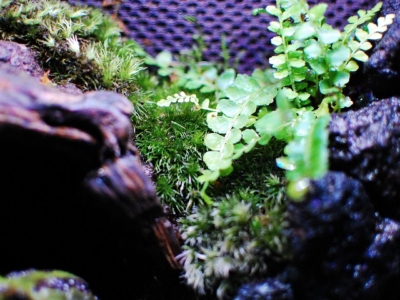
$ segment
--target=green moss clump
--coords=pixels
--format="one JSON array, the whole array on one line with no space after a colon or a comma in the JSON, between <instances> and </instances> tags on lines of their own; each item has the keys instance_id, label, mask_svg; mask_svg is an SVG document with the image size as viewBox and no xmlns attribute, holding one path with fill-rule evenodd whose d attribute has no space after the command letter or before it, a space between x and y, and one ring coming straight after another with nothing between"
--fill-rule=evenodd
<instances>
[{"instance_id":1,"label":"green moss clump","mask_svg":"<svg viewBox=\"0 0 400 300\"><path fill-rule=\"evenodd\" d=\"M188 284L201 293L215 293L220 300L226 297L240 285L251 279L260 278L269 271L270 264L285 258L286 241L281 234L281 230L284 224L282 207L277 206L272 209L268 208L269 202L266 198L261 199L251 190L241 190L227 196L224 200L214 203L212 209L202 208L182 220L182 234L185 241L184 252L179 256L182 260L185 271L184 276Z\"/></svg>"},{"instance_id":2,"label":"green moss clump","mask_svg":"<svg viewBox=\"0 0 400 300\"><path fill-rule=\"evenodd\" d=\"M142 75L139 80L145 88L151 91L146 98L142 99L142 106L135 106L138 110L136 114L132 119L135 127L135 143L142 155L144 162L151 165L153 169L157 193L164 204L168 204L173 213L182 213L188 205L200 199L199 190L201 185L196 179L200 170L204 165L202 161L202 154L205 150L203 143L204 136L207 130L204 111L198 110L190 103L168 107L159 107L155 102L169 93L175 93L179 91L177 86L157 81L156 79Z\"/></svg>"},{"instance_id":3,"label":"green moss clump","mask_svg":"<svg viewBox=\"0 0 400 300\"><path fill-rule=\"evenodd\" d=\"M12 273L5 277L0 277L0 300L13 299L29 300L38 299L66 300L70 299L79 300L93 300L97 299L87 288L85 281L69 273L61 271L35 271L27 271Z\"/></svg>"},{"instance_id":4,"label":"green moss clump","mask_svg":"<svg viewBox=\"0 0 400 300\"><path fill-rule=\"evenodd\" d=\"M0 39L23 43L36 52L37 58L44 70L50 70L50 76L55 83L60 84L71 82L79 86L82 90L99 89L112 90L126 95L137 92L138 88L134 83L138 72L142 70L142 61L137 54L140 49L134 41L123 41L121 37L121 30L110 16L103 14L100 10L88 7L74 7L65 2L54 0L19 0L15 1L0 1Z\"/></svg>"},{"instance_id":5,"label":"green moss clump","mask_svg":"<svg viewBox=\"0 0 400 300\"><path fill-rule=\"evenodd\" d=\"M284 144L274 139L267 147L257 147L250 154L239 159L236 163L234 172L226 177L221 177L210 189L213 201L212 207L201 206L191 214L180 219L182 235L185 241L184 252L179 256L184 266L184 277L187 283L202 294L214 294L220 299L230 298L239 285L256 278L261 278L270 272L270 268L276 263L289 258L286 238L280 233L285 226L284 215L286 199L284 173L276 167L274 158L282 152Z\"/></svg>"}]
</instances>

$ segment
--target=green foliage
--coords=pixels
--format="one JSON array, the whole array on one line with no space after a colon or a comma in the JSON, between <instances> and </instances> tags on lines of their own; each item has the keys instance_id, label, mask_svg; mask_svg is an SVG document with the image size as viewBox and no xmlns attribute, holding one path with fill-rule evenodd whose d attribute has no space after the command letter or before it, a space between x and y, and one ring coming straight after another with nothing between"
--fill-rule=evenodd
<instances>
[{"instance_id":1,"label":"green foliage","mask_svg":"<svg viewBox=\"0 0 400 300\"><path fill-rule=\"evenodd\" d=\"M283 216L284 185L277 176L266 176L263 189L256 191L250 189L236 188L234 193L218 198L211 207L203 206L194 213L182 219L182 236L185 241L184 251L179 256L185 270L184 277L187 282L200 293L215 293L219 299L227 298L241 284L255 278L260 278L268 272L268 263L272 261L279 261L286 258L287 249L286 240L281 236L281 231L285 224Z\"/></svg>"},{"instance_id":2,"label":"green foliage","mask_svg":"<svg viewBox=\"0 0 400 300\"><path fill-rule=\"evenodd\" d=\"M372 9L368 11L359 11L357 16L349 18L349 23L344 29L343 33L325 23L324 15L327 8L327 4L318 4L310 9L305 1L285 1L282 5L279 1L276 6L271 5L266 7L265 12L277 17L278 21L272 21L268 29L278 35L270 41L276 46L275 51L278 55L270 57L270 63L276 70L274 76L281 79L281 85L290 89L293 94L291 101L297 108L311 105L315 108L323 102L330 105L336 111L349 106L352 102L349 98L343 95L343 88L349 82L350 72L355 72L358 68L356 60L364 62L369 58L365 52L373 46L368 40L376 40L382 37L382 32L386 31L388 25L392 23L393 15L380 18L377 25L369 23L366 29L359 27L372 19L383 4L378 4Z\"/></svg>"},{"instance_id":3,"label":"green foliage","mask_svg":"<svg viewBox=\"0 0 400 300\"><path fill-rule=\"evenodd\" d=\"M173 94L179 89L175 86L155 81L146 83L146 89L153 91L144 102L145 113L132 118L136 129L135 142L143 157L144 162L151 165L153 169L157 193L164 204L168 204L174 213L182 212L188 206L199 199L200 184L196 179L200 169L203 165L201 161L201 153L205 151L203 140L207 127L204 121L206 112L198 109L190 103L167 107L160 107L151 101L156 98L163 97L169 93ZM182 92L176 95L175 100L191 98ZM197 96L192 97L198 102Z\"/></svg>"},{"instance_id":4,"label":"green foliage","mask_svg":"<svg viewBox=\"0 0 400 300\"><path fill-rule=\"evenodd\" d=\"M274 56L269 59L274 70L255 70L252 75L236 74L230 70L215 77L215 83L220 77L221 86L214 86L219 90L215 101L200 102L195 96L177 93L160 101L159 106L175 107L174 103L187 102L192 104L194 108L208 111L206 121L211 132L205 135L204 144L209 150L203 154L203 160L207 167L197 179L203 184L202 197L207 204L185 218L181 219L185 250L179 257L184 265L186 282L201 293L213 292L222 300L238 283L266 274L268 262L286 258L285 241L282 236L284 203L278 201L277 195L282 195L285 186L277 177L271 176L268 182L260 183L251 171L254 165L246 163L244 159L255 154L259 146L269 147L279 141L285 144L283 154L275 152L269 163L264 157L259 157L256 164L267 165L276 159L277 166L285 170L288 181L287 192L293 200L300 200L307 191L310 179L318 179L328 171L328 135L327 126L330 120L330 111L338 111L351 105L352 101L342 93L352 73L358 69L358 62L364 62L368 57L365 52L372 47L371 41L379 39L392 21L391 15L378 19L377 24L368 23L380 8L380 3L369 11L359 11L357 16L349 18L349 23L342 33L326 24L324 16L328 5L320 4L310 8L305 1L286 0L259 10L276 16L278 20L270 23L269 30L278 34L271 41L276 47ZM253 185L241 176L235 177L239 168L253 180ZM272 182L281 182L281 189L270 189ZM223 198L216 187L227 185ZM193 89L203 88L203 84L193 84ZM268 218L267 224L262 221L266 214Z\"/></svg>"},{"instance_id":5,"label":"green foliage","mask_svg":"<svg viewBox=\"0 0 400 300\"><path fill-rule=\"evenodd\" d=\"M99 10L87 7L74 7L65 2L54 0L20 0L10 2L2 1L0 15L0 39L13 41L25 44L37 52L38 59L45 70L49 70L53 80L57 83L64 83L68 81L75 83L83 90L94 89L104 89L113 90L128 95L138 90L134 83L138 74L142 69L142 61L137 54L140 50L137 44L132 41L125 42L121 40L120 29L114 21Z\"/></svg>"},{"instance_id":6,"label":"green foliage","mask_svg":"<svg viewBox=\"0 0 400 300\"><path fill-rule=\"evenodd\" d=\"M229 68L229 55L227 48L225 37L221 37L221 55L223 63L208 62L203 60L203 53L206 48L202 33L201 26L194 17L186 17L187 20L195 24L198 32L194 37L195 44L191 50L181 52L177 60L174 60L171 52L165 50L159 53L155 58L147 56L145 61L148 65L158 67L158 76L167 77L181 88L188 91L195 91L204 94L214 94L217 100L224 95L222 91L233 82L235 75L234 69Z\"/></svg>"},{"instance_id":7,"label":"green foliage","mask_svg":"<svg viewBox=\"0 0 400 300\"><path fill-rule=\"evenodd\" d=\"M330 110L338 111L353 104L351 99L343 94L343 90L350 78L350 73L358 69L357 61L364 62L368 57L365 51L371 48L370 40L380 39L395 16L389 15L378 19L378 24L370 23L364 28L359 27L372 19L381 6L381 2L369 11L359 11L357 16L349 18L349 24L344 29L343 33L325 23L326 4L319 4L310 8L305 1L288 0L283 2L278 1L276 6L270 5L264 9L257 9L256 13L265 12L276 17L278 21L272 21L268 29L278 35L270 40L275 47L276 55L269 58L274 72L256 70L251 76L240 74L233 80L233 75L221 85L220 98L215 107L210 109L208 102L201 104L201 108L213 111L207 114L207 125L213 132L206 135L203 143L210 149L202 157L208 168L197 180L204 183L202 195L207 204L213 202L205 192L209 184L221 176L231 174L233 167L233 160L250 151L258 143L265 146L273 136L288 143L285 152L286 157L278 159L278 165L287 170L287 178L296 186L296 181L308 178L316 179L322 176L328 168L327 137L326 128L329 122ZM301 194L292 194L297 197Z\"/></svg>"}]
</instances>

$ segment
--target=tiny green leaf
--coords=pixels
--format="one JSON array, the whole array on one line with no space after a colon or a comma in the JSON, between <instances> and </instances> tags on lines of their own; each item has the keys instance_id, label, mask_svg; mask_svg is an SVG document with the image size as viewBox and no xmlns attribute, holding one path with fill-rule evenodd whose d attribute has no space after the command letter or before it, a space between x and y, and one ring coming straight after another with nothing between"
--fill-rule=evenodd
<instances>
[{"instance_id":1,"label":"tiny green leaf","mask_svg":"<svg viewBox=\"0 0 400 300\"><path fill-rule=\"evenodd\" d=\"M235 128L239 128L238 129L242 128L246 126L249 119L248 116L242 114L240 115L239 115L233 124L234 129Z\"/></svg>"},{"instance_id":2,"label":"tiny green leaf","mask_svg":"<svg viewBox=\"0 0 400 300\"><path fill-rule=\"evenodd\" d=\"M280 9L273 5L268 5L265 10L266 10L267 13L271 15L279 17L282 13Z\"/></svg>"},{"instance_id":3,"label":"tiny green leaf","mask_svg":"<svg viewBox=\"0 0 400 300\"><path fill-rule=\"evenodd\" d=\"M156 61L158 66L163 67L167 67L171 64L172 60L172 53L168 51L161 51L156 57Z\"/></svg>"},{"instance_id":4,"label":"tiny green leaf","mask_svg":"<svg viewBox=\"0 0 400 300\"><path fill-rule=\"evenodd\" d=\"M244 129L242 136L243 134L243 140L248 144L254 140L259 140L259 135L252 129L246 129L245 131Z\"/></svg>"},{"instance_id":5,"label":"tiny green leaf","mask_svg":"<svg viewBox=\"0 0 400 300\"><path fill-rule=\"evenodd\" d=\"M207 115L207 123L209 128L215 132L223 134L227 133L230 127L230 119L227 118L223 116L217 116L216 113L212 112Z\"/></svg>"},{"instance_id":6,"label":"tiny green leaf","mask_svg":"<svg viewBox=\"0 0 400 300\"><path fill-rule=\"evenodd\" d=\"M290 37L296 32L296 28L294 27L289 27L287 28L283 28L282 32L282 36L286 37Z\"/></svg>"},{"instance_id":7,"label":"tiny green leaf","mask_svg":"<svg viewBox=\"0 0 400 300\"><path fill-rule=\"evenodd\" d=\"M335 29L324 29L322 28L318 30L318 36L322 43L327 44L332 44L338 41L341 35L340 31Z\"/></svg>"},{"instance_id":8,"label":"tiny green leaf","mask_svg":"<svg viewBox=\"0 0 400 300\"><path fill-rule=\"evenodd\" d=\"M324 3L322 3L317 5L316 5L309 10L308 15L311 21L320 22L324 19L324 15L328 7L328 5Z\"/></svg>"},{"instance_id":9,"label":"tiny green leaf","mask_svg":"<svg viewBox=\"0 0 400 300\"><path fill-rule=\"evenodd\" d=\"M301 67L305 65L305 61L301 59L291 59L289 62L289 64L293 67Z\"/></svg>"},{"instance_id":10,"label":"tiny green leaf","mask_svg":"<svg viewBox=\"0 0 400 300\"><path fill-rule=\"evenodd\" d=\"M285 60L285 56L284 54L280 54L280 55L270 57L269 59L269 63L275 67L276 67L285 63L286 59Z\"/></svg>"},{"instance_id":11,"label":"tiny green leaf","mask_svg":"<svg viewBox=\"0 0 400 300\"><path fill-rule=\"evenodd\" d=\"M352 23L352 24L357 22L359 18L357 17L359 16L353 16L349 18L348 19L348 23Z\"/></svg>"},{"instance_id":12,"label":"tiny green leaf","mask_svg":"<svg viewBox=\"0 0 400 300\"><path fill-rule=\"evenodd\" d=\"M377 32L376 33L370 34L368 37L369 40L378 40L382 38L382 34Z\"/></svg>"},{"instance_id":13,"label":"tiny green leaf","mask_svg":"<svg viewBox=\"0 0 400 300\"><path fill-rule=\"evenodd\" d=\"M240 109L240 107L234 102L226 99L222 99L219 104L218 107L221 111L223 113L227 116L229 117L233 117L237 115L237 114Z\"/></svg>"},{"instance_id":14,"label":"tiny green leaf","mask_svg":"<svg viewBox=\"0 0 400 300\"><path fill-rule=\"evenodd\" d=\"M343 46L340 47L333 50L328 51L326 55L327 59L332 67L337 68L343 64L349 57L350 55L350 51L347 47Z\"/></svg>"},{"instance_id":15,"label":"tiny green leaf","mask_svg":"<svg viewBox=\"0 0 400 300\"><path fill-rule=\"evenodd\" d=\"M275 21L271 21L269 26L268 28L271 32L275 32L275 33L279 31L281 28L281 27L280 23Z\"/></svg>"},{"instance_id":16,"label":"tiny green leaf","mask_svg":"<svg viewBox=\"0 0 400 300\"><path fill-rule=\"evenodd\" d=\"M326 62L322 59L318 59L320 60L309 60L308 62L313 70L315 71L317 75L320 75L326 73L327 69L325 63Z\"/></svg>"},{"instance_id":17,"label":"tiny green leaf","mask_svg":"<svg viewBox=\"0 0 400 300\"><path fill-rule=\"evenodd\" d=\"M205 170L202 175L197 178L198 181L202 183L205 182L212 182L216 180L220 175L220 172L218 170L214 171L209 170Z\"/></svg>"},{"instance_id":18,"label":"tiny green leaf","mask_svg":"<svg viewBox=\"0 0 400 300\"><path fill-rule=\"evenodd\" d=\"M277 37L273 37L271 40L271 44L276 45L274 46L278 46L282 44L283 42L282 38L279 36L275 36Z\"/></svg>"},{"instance_id":19,"label":"tiny green leaf","mask_svg":"<svg viewBox=\"0 0 400 300\"><path fill-rule=\"evenodd\" d=\"M241 140L242 136L242 131L240 129L234 128L233 128L230 133L228 140L229 143L235 144L239 142Z\"/></svg>"},{"instance_id":20,"label":"tiny green leaf","mask_svg":"<svg viewBox=\"0 0 400 300\"><path fill-rule=\"evenodd\" d=\"M365 31L359 28L357 28L355 34L355 35L359 41L364 41L368 39L368 33Z\"/></svg>"},{"instance_id":21,"label":"tiny green leaf","mask_svg":"<svg viewBox=\"0 0 400 300\"><path fill-rule=\"evenodd\" d=\"M315 29L311 23L307 22L300 25L297 30L293 36L294 39L303 40L308 38L312 36L316 33Z\"/></svg>"},{"instance_id":22,"label":"tiny green leaf","mask_svg":"<svg viewBox=\"0 0 400 300\"><path fill-rule=\"evenodd\" d=\"M349 61L347 65L346 64L345 69L351 72L353 72L357 71L359 67L357 63L355 61L351 60L352 61Z\"/></svg>"},{"instance_id":23,"label":"tiny green leaf","mask_svg":"<svg viewBox=\"0 0 400 300\"><path fill-rule=\"evenodd\" d=\"M333 84L338 87L343 87L348 83L350 78L350 74L348 72L342 71L336 71L338 72L334 72L333 79Z\"/></svg>"},{"instance_id":24,"label":"tiny green leaf","mask_svg":"<svg viewBox=\"0 0 400 300\"><path fill-rule=\"evenodd\" d=\"M353 54L353 58L362 62L366 62L368 59L368 55L367 55L362 51L357 51L357 52Z\"/></svg>"},{"instance_id":25,"label":"tiny green leaf","mask_svg":"<svg viewBox=\"0 0 400 300\"><path fill-rule=\"evenodd\" d=\"M308 46L304 48L304 51L307 56L312 59L317 58L322 55L323 51L322 47L319 43L314 40L311 40L309 45Z\"/></svg>"},{"instance_id":26,"label":"tiny green leaf","mask_svg":"<svg viewBox=\"0 0 400 300\"><path fill-rule=\"evenodd\" d=\"M274 75L277 79L282 79L288 76L289 74L288 70L286 70L279 72L275 72Z\"/></svg>"},{"instance_id":27,"label":"tiny green leaf","mask_svg":"<svg viewBox=\"0 0 400 300\"><path fill-rule=\"evenodd\" d=\"M372 44L368 42L365 42L360 45L360 49L366 51L372 48Z\"/></svg>"},{"instance_id":28,"label":"tiny green leaf","mask_svg":"<svg viewBox=\"0 0 400 300\"><path fill-rule=\"evenodd\" d=\"M377 25L373 23L369 23L367 26L368 30L369 33L373 33L377 31L378 27Z\"/></svg>"},{"instance_id":29,"label":"tiny green leaf","mask_svg":"<svg viewBox=\"0 0 400 300\"><path fill-rule=\"evenodd\" d=\"M204 139L204 143L209 149L214 150L220 150L223 145L224 139L224 137L218 134L214 133L210 133L206 135Z\"/></svg>"},{"instance_id":30,"label":"tiny green leaf","mask_svg":"<svg viewBox=\"0 0 400 300\"><path fill-rule=\"evenodd\" d=\"M332 87L328 79L326 79L319 82L319 88L322 94L326 95L327 94L334 93L338 91L338 88L336 87Z\"/></svg>"},{"instance_id":31,"label":"tiny green leaf","mask_svg":"<svg viewBox=\"0 0 400 300\"><path fill-rule=\"evenodd\" d=\"M219 76L216 82L218 89L223 90L228 89L226 88L233 84L235 77L236 73L234 69L227 69Z\"/></svg>"},{"instance_id":32,"label":"tiny green leaf","mask_svg":"<svg viewBox=\"0 0 400 300\"><path fill-rule=\"evenodd\" d=\"M185 88L186 88L190 90L197 89L201 87L204 83L200 81L196 81L192 80L194 81L189 81L185 84Z\"/></svg>"},{"instance_id":33,"label":"tiny green leaf","mask_svg":"<svg viewBox=\"0 0 400 300\"><path fill-rule=\"evenodd\" d=\"M256 110L257 108L256 104L253 102L251 101L249 102L244 106L242 111L241 114L248 116L252 115Z\"/></svg>"},{"instance_id":34,"label":"tiny green leaf","mask_svg":"<svg viewBox=\"0 0 400 300\"><path fill-rule=\"evenodd\" d=\"M203 156L203 160L206 164L209 169L209 170L213 171L226 169L230 167L232 163L233 162L229 159L223 159L221 156L220 152L214 151L207 151Z\"/></svg>"},{"instance_id":35,"label":"tiny green leaf","mask_svg":"<svg viewBox=\"0 0 400 300\"><path fill-rule=\"evenodd\" d=\"M226 94L229 99L237 103L241 103L245 102L248 97L249 97L249 93L246 91L235 86L231 86L226 89Z\"/></svg>"},{"instance_id":36,"label":"tiny green leaf","mask_svg":"<svg viewBox=\"0 0 400 300\"><path fill-rule=\"evenodd\" d=\"M236 79L235 82L235 86L249 92L253 92L259 89L259 85L257 81L253 78L249 76L246 74L239 74Z\"/></svg>"},{"instance_id":37,"label":"tiny green leaf","mask_svg":"<svg viewBox=\"0 0 400 300\"><path fill-rule=\"evenodd\" d=\"M199 93L210 93L215 92L215 88L214 86L206 85L202 87L201 87L199 91L201 92Z\"/></svg>"}]
</instances>

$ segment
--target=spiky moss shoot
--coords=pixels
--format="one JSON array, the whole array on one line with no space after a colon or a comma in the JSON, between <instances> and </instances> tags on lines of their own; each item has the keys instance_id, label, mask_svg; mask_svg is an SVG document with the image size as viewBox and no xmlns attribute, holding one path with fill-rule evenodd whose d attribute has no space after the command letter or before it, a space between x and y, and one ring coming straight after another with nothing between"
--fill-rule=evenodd
<instances>
[{"instance_id":1,"label":"spiky moss shoot","mask_svg":"<svg viewBox=\"0 0 400 300\"><path fill-rule=\"evenodd\" d=\"M279 203L271 208L270 199L261 197L251 190L240 189L222 199L215 201L211 209L203 207L196 212L181 220L182 228L182 235L185 240L184 252L177 257L182 261L184 268L184 277L187 283L202 294L207 293L215 294L220 299L224 299L232 294L240 285L252 279L261 277L267 273L271 265L285 258L286 248L286 241L280 232L284 225L283 208Z\"/></svg>"},{"instance_id":2,"label":"spiky moss shoot","mask_svg":"<svg viewBox=\"0 0 400 300\"><path fill-rule=\"evenodd\" d=\"M179 213L185 210L189 202L197 202L200 198L199 191L201 187L196 179L199 175L200 168L204 166L202 159L202 153L206 150L203 142L207 127L205 123L205 112L201 110L196 110L192 102L168 107L159 107L155 102L171 93L175 93L181 90L176 85L158 81L153 77L141 75L139 81L143 87L153 90L143 102L143 109L132 118L135 128L135 142L143 157L144 162L152 165L155 179L157 192L163 203L169 205L173 213Z\"/></svg>"},{"instance_id":3,"label":"spiky moss shoot","mask_svg":"<svg viewBox=\"0 0 400 300\"><path fill-rule=\"evenodd\" d=\"M179 257L184 267L184 277L187 284L202 294L216 295L220 299L229 298L235 292L239 285L252 279L259 278L271 273L276 263L289 258L286 238L282 234L282 230L285 226L284 215L286 198L284 173L276 167L275 158L283 152L284 143L274 140L266 147L258 147L248 154L240 158L236 163L234 172L226 177L220 177L210 190L210 194L214 202L212 207L204 206L194 209L193 213L180 219L182 236L185 242L184 251Z\"/></svg>"},{"instance_id":4,"label":"spiky moss shoot","mask_svg":"<svg viewBox=\"0 0 400 300\"><path fill-rule=\"evenodd\" d=\"M103 14L100 10L88 7L74 7L65 2L54 0L19 0L15 1L0 1L0 39L7 40L25 44L35 51L39 62L45 70L50 70L51 79L56 83L61 84L68 82L74 83L83 90L98 89L112 90L127 95L136 92L135 78L142 69L142 61L136 54L139 45L132 41L123 41L121 37L121 31L115 22L108 16Z\"/></svg>"}]
</instances>

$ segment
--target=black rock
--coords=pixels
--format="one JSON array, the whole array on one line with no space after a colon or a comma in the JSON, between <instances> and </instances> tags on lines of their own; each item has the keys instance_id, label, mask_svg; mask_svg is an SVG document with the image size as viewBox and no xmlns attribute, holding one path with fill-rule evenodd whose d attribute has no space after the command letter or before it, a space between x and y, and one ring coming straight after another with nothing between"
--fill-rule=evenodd
<instances>
[{"instance_id":1,"label":"black rock","mask_svg":"<svg viewBox=\"0 0 400 300\"><path fill-rule=\"evenodd\" d=\"M353 267L354 271L353 275L356 280L364 283L362 290L362 299L383 299L387 300L392 299L399 299L400 296L397 285L400 280L400 223L394 221L389 219L385 219L376 224L374 240L364 253L362 258L363 262Z\"/></svg>"},{"instance_id":2,"label":"black rock","mask_svg":"<svg viewBox=\"0 0 400 300\"><path fill-rule=\"evenodd\" d=\"M347 260L357 259L364 249L372 241L375 224L375 218L373 208L361 184L357 181L348 177L344 173L334 172L330 172L320 180L312 181L308 194L302 202L289 202L287 210L289 226L287 234L290 239L294 264L299 265L305 265L309 268L314 267L319 268L322 261L333 261L338 259Z\"/></svg>"},{"instance_id":3,"label":"black rock","mask_svg":"<svg viewBox=\"0 0 400 300\"><path fill-rule=\"evenodd\" d=\"M329 127L330 169L344 172L349 176L358 180L362 183L376 210L381 215L399 220L400 216L399 188L400 182L400 98L391 98L372 103L369 107L363 108L357 111L350 111L340 114L333 114Z\"/></svg>"},{"instance_id":4,"label":"black rock","mask_svg":"<svg viewBox=\"0 0 400 300\"><path fill-rule=\"evenodd\" d=\"M400 86L398 83L400 79L400 14L399 10L400 6L400 2L391 0L392 1L386 1L382 10L382 15L393 14L393 12L396 16L393 24L391 24L384 36L374 48L369 60L364 64L364 70L368 83L376 97L381 98L387 98L393 96L400 95Z\"/></svg>"},{"instance_id":5,"label":"black rock","mask_svg":"<svg viewBox=\"0 0 400 300\"><path fill-rule=\"evenodd\" d=\"M285 284L278 280L273 278L269 278L262 282L250 283L243 285L239 290L234 300L293 300L293 293L289 284Z\"/></svg>"},{"instance_id":6,"label":"black rock","mask_svg":"<svg viewBox=\"0 0 400 300\"><path fill-rule=\"evenodd\" d=\"M292 264L285 272L286 279L283 281L292 283L295 299L359 299L362 283L361 281L353 280L353 264L361 259L362 254L374 238L375 218L374 212L362 185L356 180L347 177L344 173L334 172L329 172L326 176L319 180L311 182L308 195L302 202L290 202L288 206L288 216L289 226L287 233L291 244L293 257Z\"/></svg>"}]
</instances>

